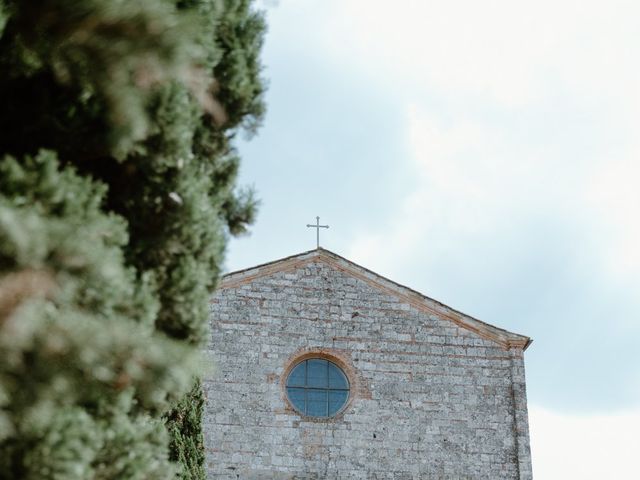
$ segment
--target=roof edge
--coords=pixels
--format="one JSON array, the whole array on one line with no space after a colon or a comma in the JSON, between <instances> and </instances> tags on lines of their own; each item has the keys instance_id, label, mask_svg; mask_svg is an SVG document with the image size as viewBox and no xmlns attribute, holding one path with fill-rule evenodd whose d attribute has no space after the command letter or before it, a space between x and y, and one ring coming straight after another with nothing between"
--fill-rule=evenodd
<instances>
[{"instance_id":1,"label":"roof edge","mask_svg":"<svg viewBox=\"0 0 640 480\"><path fill-rule=\"evenodd\" d=\"M282 271L297 267L297 265L317 256L320 250L324 250L319 247L315 249L296 254L247 268L233 271L222 275L218 288L231 288L237 283L244 283L253 279L268 275L277 271ZM277 265L280 268L271 268Z\"/></svg>"}]
</instances>

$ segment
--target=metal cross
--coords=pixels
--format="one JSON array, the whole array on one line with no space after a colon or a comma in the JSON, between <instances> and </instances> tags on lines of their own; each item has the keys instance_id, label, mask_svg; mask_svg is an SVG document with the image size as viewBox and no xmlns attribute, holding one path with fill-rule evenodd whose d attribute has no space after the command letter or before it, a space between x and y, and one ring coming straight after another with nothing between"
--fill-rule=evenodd
<instances>
[{"instance_id":1,"label":"metal cross","mask_svg":"<svg viewBox=\"0 0 640 480\"><path fill-rule=\"evenodd\" d=\"M327 225L320 225L319 220L320 217L318 215L316 218L316 223L315 225L311 224L307 224L307 227L317 228L317 248L319 248L319 234L320 228L327 228L328 230L329 226Z\"/></svg>"}]
</instances>

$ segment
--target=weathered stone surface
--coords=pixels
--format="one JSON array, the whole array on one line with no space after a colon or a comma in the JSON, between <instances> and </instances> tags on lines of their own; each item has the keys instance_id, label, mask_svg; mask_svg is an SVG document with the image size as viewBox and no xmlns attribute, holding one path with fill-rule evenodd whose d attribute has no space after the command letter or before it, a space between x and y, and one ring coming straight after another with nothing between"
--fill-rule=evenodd
<instances>
[{"instance_id":1,"label":"weathered stone surface","mask_svg":"<svg viewBox=\"0 0 640 480\"><path fill-rule=\"evenodd\" d=\"M443 314L417 307L391 289L376 288L375 279L357 278L321 251L279 270L272 264L258 276L254 270L229 276L211 300L211 340L207 351L214 366L204 385L207 397L204 425L208 478L303 479L531 479L531 468L523 357L524 337L498 330L499 341L453 322ZM347 407L336 417L326 420L306 418L295 412L287 401L284 386L286 371L303 355L330 358L344 368L351 382L352 394Z\"/></svg>"}]
</instances>

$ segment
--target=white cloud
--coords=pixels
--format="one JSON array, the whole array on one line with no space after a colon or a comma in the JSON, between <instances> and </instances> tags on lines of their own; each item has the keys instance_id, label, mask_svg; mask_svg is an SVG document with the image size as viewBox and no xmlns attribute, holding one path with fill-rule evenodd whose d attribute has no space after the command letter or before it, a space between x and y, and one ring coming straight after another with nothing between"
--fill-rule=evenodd
<instances>
[{"instance_id":1,"label":"white cloud","mask_svg":"<svg viewBox=\"0 0 640 480\"><path fill-rule=\"evenodd\" d=\"M632 480L637 478L637 437L640 430L640 411L632 411L614 415L580 416L562 415L533 405L529 411L534 478L549 480L564 480L569 479L592 480L612 479L621 480Z\"/></svg>"},{"instance_id":2,"label":"white cloud","mask_svg":"<svg viewBox=\"0 0 640 480\"><path fill-rule=\"evenodd\" d=\"M452 120L446 120L424 108L413 105L407 109L407 152L417 185L407 193L396 214L382 230L364 232L352 245L350 255L366 264L382 265L386 262L400 268L418 255L425 266L445 254L459 252L479 238L507 233L524 218L542 216L561 218L588 234L585 222L590 216L585 212L584 193L586 179L592 179L591 168L562 161L562 152L555 152L544 145L521 145L511 137L509 127L494 126L479 119L461 115Z\"/></svg>"},{"instance_id":3,"label":"white cloud","mask_svg":"<svg viewBox=\"0 0 640 480\"><path fill-rule=\"evenodd\" d=\"M407 112L407 150L421 184L410 190L398 206L398 214L379 230L365 232L353 243L350 253L356 258L381 267L400 268L399 262L419 251L428 257L456 247L450 236L467 236L506 229L514 219L533 215L554 217L572 227L578 245L593 244L591 269L626 288L640 279L640 147L636 139L640 116L640 45L637 40L640 3L628 1L569 1L543 0L535 3L503 0L434 2L415 1L373 2L363 1L329 2L326 15L319 20L318 42L330 62L336 62L346 73L356 72L396 98Z\"/></svg>"},{"instance_id":4,"label":"white cloud","mask_svg":"<svg viewBox=\"0 0 640 480\"><path fill-rule=\"evenodd\" d=\"M446 2L407 0L390 3L361 0L335 0L323 3L323 15L318 22L318 40L331 60L366 71L372 80L389 81L388 85L434 88L444 93L484 96L514 108L537 101L558 81L585 96L596 94L619 100L637 85L639 73L637 67L637 19L640 15L640 5L632 1L541 0L536 2L505 0L454 0Z\"/></svg>"},{"instance_id":5,"label":"white cloud","mask_svg":"<svg viewBox=\"0 0 640 480\"><path fill-rule=\"evenodd\" d=\"M586 194L589 209L594 215L602 242L602 253L605 259L609 277L640 286L640 148L627 151L625 157L612 159L603 163L600 169L591 177Z\"/></svg>"}]
</instances>

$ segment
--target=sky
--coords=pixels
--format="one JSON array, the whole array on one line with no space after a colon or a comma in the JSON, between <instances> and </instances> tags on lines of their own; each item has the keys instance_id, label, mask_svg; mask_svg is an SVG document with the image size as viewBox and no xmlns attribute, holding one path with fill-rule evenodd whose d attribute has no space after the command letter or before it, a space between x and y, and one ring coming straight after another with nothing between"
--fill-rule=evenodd
<instances>
[{"instance_id":1,"label":"sky","mask_svg":"<svg viewBox=\"0 0 640 480\"><path fill-rule=\"evenodd\" d=\"M640 425L640 360L636 348L640 324L640 3L634 1L502 0L469 1L273 0L263 3L269 28L263 49L264 75L269 81L266 121L256 136L238 144L243 159L239 183L255 187L262 205L250 235L230 241L226 271L244 268L315 248L315 230L306 228L318 215L330 228L321 232L321 245L361 265L482 320L535 339L525 354L534 476L543 479L635 479L633 464Z\"/></svg>"}]
</instances>

